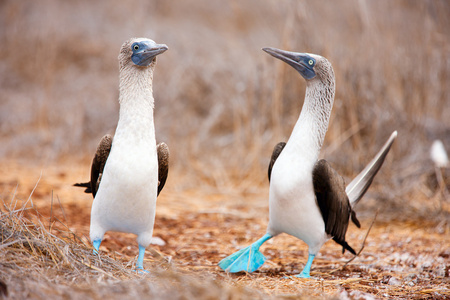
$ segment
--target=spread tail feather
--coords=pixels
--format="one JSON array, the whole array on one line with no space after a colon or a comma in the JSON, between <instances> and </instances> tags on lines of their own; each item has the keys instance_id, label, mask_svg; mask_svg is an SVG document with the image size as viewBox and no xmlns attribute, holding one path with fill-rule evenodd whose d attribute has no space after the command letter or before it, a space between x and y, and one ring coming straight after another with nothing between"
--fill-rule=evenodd
<instances>
[{"instance_id":1,"label":"spread tail feather","mask_svg":"<svg viewBox=\"0 0 450 300\"><path fill-rule=\"evenodd\" d=\"M87 182L83 183L76 183L72 185L78 187L82 187L86 188L84 192L87 193L92 193L91 186L90 182Z\"/></svg>"},{"instance_id":2,"label":"spread tail feather","mask_svg":"<svg viewBox=\"0 0 450 300\"><path fill-rule=\"evenodd\" d=\"M350 202L352 206L356 205L363 196L371 184L375 176L381 167L384 161L386 156L390 149L394 141L397 136L397 131L394 131L390 137L377 154L370 162L350 183L346 188L346 192L348 196Z\"/></svg>"},{"instance_id":3,"label":"spread tail feather","mask_svg":"<svg viewBox=\"0 0 450 300\"><path fill-rule=\"evenodd\" d=\"M333 237L333 241L334 240L343 247L342 250L343 255L346 249L347 250L353 254L354 255L356 255L356 253L354 249L345 241L336 241Z\"/></svg>"},{"instance_id":4,"label":"spread tail feather","mask_svg":"<svg viewBox=\"0 0 450 300\"><path fill-rule=\"evenodd\" d=\"M354 224L359 228L361 228L361 226L359 220L357 219L356 214L354 210L352 210L351 213L351 219Z\"/></svg>"}]
</instances>

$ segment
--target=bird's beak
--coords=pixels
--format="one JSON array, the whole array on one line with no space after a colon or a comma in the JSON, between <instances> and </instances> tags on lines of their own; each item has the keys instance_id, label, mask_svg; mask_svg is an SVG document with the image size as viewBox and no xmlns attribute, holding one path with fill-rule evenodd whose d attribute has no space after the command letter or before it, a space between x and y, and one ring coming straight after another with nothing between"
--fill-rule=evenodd
<instances>
[{"instance_id":1,"label":"bird's beak","mask_svg":"<svg viewBox=\"0 0 450 300\"><path fill-rule=\"evenodd\" d=\"M275 48L263 48L262 50L276 58L277 58L285 62L291 66L296 70L306 79L310 79L316 76L313 67L307 64L311 58L308 54L304 53L300 53L287 51Z\"/></svg>"},{"instance_id":2,"label":"bird's beak","mask_svg":"<svg viewBox=\"0 0 450 300\"><path fill-rule=\"evenodd\" d=\"M157 55L161 54L167 50L168 50L168 47L164 44L156 44L149 46L141 51L132 55L131 58L133 62L137 65L147 67L145 66L149 66L151 62L155 59Z\"/></svg>"},{"instance_id":3,"label":"bird's beak","mask_svg":"<svg viewBox=\"0 0 450 300\"><path fill-rule=\"evenodd\" d=\"M168 50L168 47L164 44L156 44L154 47L146 49L142 52L143 57L145 57L149 59L152 59L158 55Z\"/></svg>"}]
</instances>

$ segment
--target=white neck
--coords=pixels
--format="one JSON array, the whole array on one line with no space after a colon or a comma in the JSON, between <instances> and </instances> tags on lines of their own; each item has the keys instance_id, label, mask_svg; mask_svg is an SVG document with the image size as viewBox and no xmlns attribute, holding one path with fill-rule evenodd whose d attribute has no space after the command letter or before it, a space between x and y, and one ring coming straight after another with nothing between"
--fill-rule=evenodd
<instances>
[{"instance_id":1,"label":"white neck","mask_svg":"<svg viewBox=\"0 0 450 300\"><path fill-rule=\"evenodd\" d=\"M315 163L317 159L324 140L325 135L327 131L330 116L334 100L334 83L326 85L319 80L315 80L311 81L308 81L307 85L305 98L301 113L288 142L306 157L305 158Z\"/></svg>"},{"instance_id":2,"label":"white neck","mask_svg":"<svg viewBox=\"0 0 450 300\"><path fill-rule=\"evenodd\" d=\"M152 82L153 72L152 68L135 68L122 68L120 71L120 83L119 92L120 116L116 132L116 136L121 133L122 130L125 130L140 138L149 137L154 139L155 134L154 129L153 115L154 101L152 87Z\"/></svg>"}]
</instances>

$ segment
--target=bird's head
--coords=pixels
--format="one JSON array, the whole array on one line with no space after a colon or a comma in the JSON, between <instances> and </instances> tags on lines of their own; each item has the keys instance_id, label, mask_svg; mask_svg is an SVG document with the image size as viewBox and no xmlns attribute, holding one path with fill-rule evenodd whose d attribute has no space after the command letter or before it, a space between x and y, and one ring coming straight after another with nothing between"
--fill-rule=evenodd
<instances>
[{"instance_id":1,"label":"bird's head","mask_svg":"<svg viewBox=\"0 0 450 300\"><path fill-rule=\"evenodd\" d=\"M266 52L274 57L279 59L285 62L291 66L301 74L304 79L308 81L316 79L326 82L334 81L334 73L331 64L328 60L321 56L313 54L305 53L300 53L287 51L274 48L263 48L262 50Z\"/></svg>"},{"instance_id":2,"label":"bird's head","mask_svg":"<svg viewBox=\"0 0 450 300\"><path fill-rule=\"evenodd\" d=\"M132 38L124 43L121 48L119 56L119 60L120 68L123 68L127 66L132 66L144 68L155 65L156 61L156 56L168 50L168 47L164 44L156 44L153 40L145 38Z\"/></svg>"}]
</instances>

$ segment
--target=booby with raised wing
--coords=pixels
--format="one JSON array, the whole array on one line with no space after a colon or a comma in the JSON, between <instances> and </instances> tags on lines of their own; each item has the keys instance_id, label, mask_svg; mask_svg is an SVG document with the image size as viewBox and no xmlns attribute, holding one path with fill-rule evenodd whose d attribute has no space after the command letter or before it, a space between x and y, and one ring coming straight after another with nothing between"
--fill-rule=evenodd
<instances>
[{"instance_id":1,"label":"booby with raised wing","mask_svg":"<svg viewBox=\"0 0 450 300\"><path fill-rule=\"evenodd\" d=\"M268 174L270 183L269 200L269 222L266 233L263 237L251 245L223 259L218 265L224 270L233 273L243 271L252 272L256 270L266 261L259 249L264 242L281 233L286 233L298 238L307 243L309 256L302 272L296 277L310 278L310 269L314 258L324 243L331 238L343 247L343 253L346 249L355 255L355 251L344 239L350 219L359 227L359 222L352 208L364 195L381 166L397 134L396 130L375 157L359 175L346 187L343 179L330 165L327 161L318 159L327 129L335 95L335 82L334 73L331 63L323 57L313 54L291 52L273 48L263 48L265 52L287 63L300 73L307 83L305 100L299 118L287 143L280 143L275 146L269 165Z\"/></svg>"},{"instance_id":2,"label":"booby with raised wing","mask_svg":"<svg viewBox=\"0 0 450 300\"><path fill-rule=\"evenodd\" d=\"M114 137L107 135L101 140L92 163L90 183L83 186L91 189L94 199L91 211L90 238L94 247L94 252L98 252L104 234L108 231L126 232L136 234L139 247L139 253L136 266L138 270L143 270L143 261L145 250L151 242L155 217L156 201L157 195L164 185L167 176L168 166L168 147L164 144L160 144L157 151L153 113L154 103L152 84L154 71L156 63L156 56L169 49L165 44L157 44L152 40L144 38L132 38L122 45L119 56L119 102L120 106L119 119Z\"/></svg>"}]
</instances>

